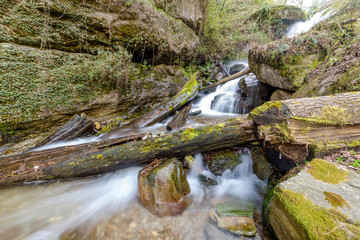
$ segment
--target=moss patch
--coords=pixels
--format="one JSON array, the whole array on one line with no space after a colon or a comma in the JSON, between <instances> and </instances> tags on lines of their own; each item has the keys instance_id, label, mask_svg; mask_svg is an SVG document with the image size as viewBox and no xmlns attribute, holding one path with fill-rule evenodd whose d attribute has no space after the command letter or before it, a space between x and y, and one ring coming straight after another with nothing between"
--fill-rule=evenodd
<instances>
[{"instance_id":1,"label":"moss patch","mask_svg":"<svg viewBox=\"0 0 360 240\"><path fill-rule=\"evenodd\" d=\"M310 200L306 199L302 194L293 192L293 191L281 188L277 188L274 195L280 200L291 217L305 232L310 239L327 240L331 239L335 240L356 239L360 238L360 229L359 227L346 222L346 216L333 208L329 209L326 209L313 204Z\"/></svg>"},{"instance_id":2,"label":"moss patch","mask_svg":"<svg viewBox=\"0 0 360 240\"><path fill-rule=\"evenodd\" d=\"M282 108L282 102L278 101L269 101L260 106L256 108L249 114L249 118L252 118L258 116L262 113L276 109Z\"/></svg>"},{"instance_id":3,"label":"moss patch","mask_svg":"<svg viewBox=\"0 0 360 240\"><path fill-rule=\"evenodd\" d=\"M346 180L350 172L340 169L333 164L324 160L316 158L317 159L312 160L308 165L308 170L307 170L315 179L320 180L324 182L334 184L338 184Z\"/></svg>"},{"instance_id":4,"label":"moss patch","mask_svg":"<svg viewBox=\"0 0 360 240\"><path fill-rule=\"evenodd\" d=\"M324 192L325 198L333 207L338 208L336 207L341 207L345 206L349 207L349 205L340 195L330 192L326 192L326 191Z\"/></svg>"}]
</instances>

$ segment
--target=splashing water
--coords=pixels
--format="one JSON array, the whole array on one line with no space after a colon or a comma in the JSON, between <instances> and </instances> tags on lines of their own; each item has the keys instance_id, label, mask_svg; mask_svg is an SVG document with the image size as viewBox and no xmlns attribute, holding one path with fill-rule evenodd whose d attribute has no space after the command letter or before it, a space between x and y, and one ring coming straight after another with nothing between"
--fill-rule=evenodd
<instances>
[{"instance_id":1,"label":"splashing water","mask_svg":"<svg viewBox=\"0 0 360 240\"><path fill-rule=\"evenodd\" d=\"M86 223L86 227L90 230L94 227L99 220L103 220L110 219L114 213L127 207L130 202L137 198L137 174L140 168L134 167L111 174L108 174L96 179L80 180L76 181L33 186L33 185L14 187L10 189L0 189L0 200L1 204L0 215L0 233L1 239L11 239L44 240L59 239L63 233L73 230Z\"/></svg>"},{"instance_id":2,"label":"splashing water","mask_svg":"<svg viewBox=\"0 0 360 240\"><path fill-rule=\"evenodd\" d=\"M188 176L188 180L192 191L191 195L195 203L200 203L207 196L211 199L218 199L227 196L229 196L243 200L252 202L258 205L260 205L263 199L262 195L265 193L267 182L261 180L253 173L252 162L252 158L249 149L245 149L239 152L242 163L235 167L236 168L232 171L228 169L220 176L213 175L207 167L203 165L203 158L201 154L196 154L194 165ZM207 190L203 188L198 177L199 172L206 177L216 180L219 184L208 188Z\"/></svg>"},{"instance_id":3,"label":"splashing water","mask_svg":"<svg viewBox=\"0 0 360 240\"><path fill-rule=\"evenodd\" d=\"M302 33L304 33L308 31L317 24L322 21L325 20L331 16L334 12L328 9L323 10L315 14L308 20L304 22L297 22L290 26L289 29L286 34L288 38L294 37Z\"/></svg>"}]
</instances>

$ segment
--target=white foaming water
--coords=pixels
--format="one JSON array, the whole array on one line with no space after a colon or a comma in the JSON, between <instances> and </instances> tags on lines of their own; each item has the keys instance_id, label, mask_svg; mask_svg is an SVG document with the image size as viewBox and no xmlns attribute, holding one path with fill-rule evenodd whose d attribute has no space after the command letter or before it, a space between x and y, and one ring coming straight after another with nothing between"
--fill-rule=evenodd
<instances>
[{"instance_id":1,"label":"white foaming water","mask_svg":"<svg viewBox=\"0 0 360 240\"><path fill-rule=\"evenodd\" d=\"M246 110L244 109L239 112L238 105L239 101L237 92L241 90L239 89L238 83L241 77L235 79L221 85L216 88L215 92L210 93L201 98L200 101L193 105L192 111L201 110L201 115L210 115L219 116L240 114L244 114ZM258 80L251 74L245 77L245 81L247 85L254 85L258 83ZM233 61L229 63L228 67L237 64L242 64L246 67L248 67L248 64L246 60L242 60L238 61Z\"/></svg>"},{"instance_id":2,"label":"white foaming water","mask_svg":"<svg viewBox=\"0 0 360 240\"><path fill-rule=\"evenodd\" d=\"M286 34L288 38L294 37L302 33L304 33L308 31L318 23L330 17L333 13L334 12L328 9L326 9L324 10L319 12L315 14L308 20L304 22L297 22L290 26Z\"/></svg>"},{"instance_id":3,"label":"white foaming water","mask_svg":"<svg viewBox=\"0 0 360 240\"><path fill-rule=\"evenodd\" d=\"M203 165L203 158L201 154L196 154L194 165L189 174L188 175L188 180L190 185L192 198L194 202L199 203L207 196L211 199L218 199L227 196L234 197L246 201L252 202L259 205L263 199L262 195L265 193L267 182L261 180L253 173L252 162L252 158L249 149L245 149L240 152L240 156L242 163L235 167L234 171L227 170L220 176L213 175L207 167ZM198 177L199 173L218 182L218 185L212 186L205 190Z\"/></svg>"},{"instance_id":4,"label":"white foaming water","mask_svg":"<svg viewBox=\"0 0 360 240\"><path fill-rule=\"evenodd\" d=\"M91 137L83 138L79 138L72 140L64 141L60 141L44 145L39 147L32 150L30 151L37 151L49 149L66 146L76 145L93 142L101 140L99 135L98 137L93 136Z\"/></svg>"},{"instance_id":5,"label":"white foaming water","mask_svg":"<svg viewBox=\"0 0 360 240\"><path fill-rule=\"evenodd\" d=\"M85 224L90 231L99 220L105 220L111 218L115 212L124 209L132 201L136 199L137 195L137 174L140 168L135 167L127 169L116 172L118 173L108 174L96 179L72 181L72 182L55 183L47 185L29 186L21 186L9 189L0 189L0 196L1 207L0 212L0 239L11 239L44 240L59 239L62 234Z\"/></svg>"}]
</instances>

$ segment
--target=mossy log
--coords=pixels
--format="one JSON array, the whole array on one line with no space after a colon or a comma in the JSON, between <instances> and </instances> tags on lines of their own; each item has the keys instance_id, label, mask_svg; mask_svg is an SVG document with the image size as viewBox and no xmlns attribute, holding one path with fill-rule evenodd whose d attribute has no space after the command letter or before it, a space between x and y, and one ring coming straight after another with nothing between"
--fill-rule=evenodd
<instances>
[{"instance_id":1,"label":"mossy log","mask_svg":"<svg viewBox=\"0 0 360 240\"><path fill-rule=\"evenodd\" d=\"M279 168L286 171L315 157L321 157L334 151L344 148L360 148L360 92L356 92L313 98L307 98L268 102L252 111L249 116L255 123L257 127L257 136L262 143L266 151L266 154L270 161Z\"/></svg>"},{"instance_id":2,"label":"mossy log","mask_svg":"<svg viewBox=\"0 0 360 240\"><path fill-rule=\"evenodd\" d=\"M139 128L149 126L165 119L169 115L175 112L175 110L179 108L184 105L191 100L196 96L200 87L196 79L197 74L194 74L188 82L184 86L182 90L178 94L159 106L158 106L153 109L148 113L122 127L125 128Z\"/></svg>"},{"instance_id":3,"label":"mossy log","mask_svg":"<svg viewBox=\"0 0 360 240\"><path fill-rule=\"evenodd\" d=\"M229 76L211 85L205 87L200 90L207 90L218 86L232 80L236 78L238 78L247 74L251 73L250 69L248 68L246 68L241 71L235 74Z\"/></svg>"},{"instance_id":4,"label":"mossy log","mask_svg":"<svg viewBox=\"0 0 360 240\"><path fill-rule=\"evenodd\" d=\"M85 176L103 173L130 166L137 165L149 162L156 158L168 157L180 157L199 152L221 149L242 144L250 143L255 140L254 129L251 121L247 121L235 119L219 124L189 129L165 135L165 136L130 142L123 144L126 138L108 140L96 143L79 145L28 153L0 158L0 184L10 184L28 181L61 179ZM141 138L137 135L137 139Z\"/></svg>"}]
</instances>

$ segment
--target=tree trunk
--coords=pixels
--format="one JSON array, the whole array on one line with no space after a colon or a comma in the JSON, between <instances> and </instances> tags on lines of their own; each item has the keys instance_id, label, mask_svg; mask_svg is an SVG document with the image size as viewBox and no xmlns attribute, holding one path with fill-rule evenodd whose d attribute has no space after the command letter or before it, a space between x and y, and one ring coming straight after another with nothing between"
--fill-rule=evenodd
<instances>
[{"instance_id":1,"label":"tree trunk","mask_svg":"<svg viewBox=\"0 0 360 240\"><path fill-rule=\"evenodd\" d=\"M103 173L130 166L151 162L154 158L169 157L179 157L200 152L225 148L242 144L250 143L255 140L253 125L251 121L235 120L224 123L189 129L173 133L160 137L130 142L122 144L127 138L108 140L95 143L79 145L28 153L7 157L0 158L0 183L4 184L8 184L27 181L63 179L85 176ZM141 136L136 137L138 140Z\"/></svg>"},{"instance_id":2,"label":"tree trunk","mask_svg":"<svg viewBox=\"0 0 360 240\"><path fill-rule=\"evenodd\" d=\"M344 148L360 148L360 93L346 93L333 96L326 96L314 98L310 98L294 99L276 102L268 102L252 111L249 115L253 120L257 126L257 135L263 144L265 148L268 158L279 168L286 171L315 157L321 157L334 151Z\"/></svg>"},{"instance_id":3,"label":"tree trunk","mask_svg":"<svg viewBox=\"0 0 360 240\"><path fill-rule=\"evenodd\" d=\"M236 78L238 78L247 74L251 73L250 69L248 68L246 68L239 72L223 79L211 85L205 87L200 90L207 90L218 86L227 82Z\"/></svg>"}]
</instances>

